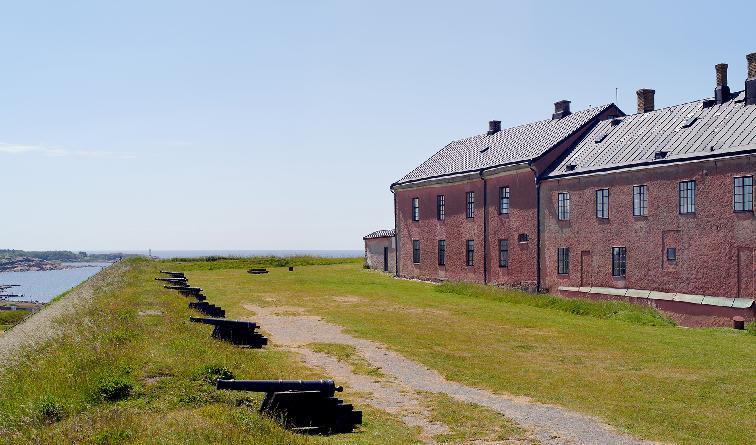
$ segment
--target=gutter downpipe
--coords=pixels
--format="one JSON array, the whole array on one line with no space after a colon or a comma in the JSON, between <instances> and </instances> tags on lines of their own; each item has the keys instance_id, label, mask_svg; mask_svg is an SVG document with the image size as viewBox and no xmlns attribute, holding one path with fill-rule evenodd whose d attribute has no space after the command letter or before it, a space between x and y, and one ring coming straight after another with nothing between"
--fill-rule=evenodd
<instances>
[{"instance_id":1,"label":"gutter downpipe","mask_svg":"<svg viewBox=\"0 0 756 445\"><path fill-rule=\"evenodd\" d=\"M531 162L529 162L528 165L534 175L536 188L536 243L537 247L536 264L536 289L537 293L541 291L541 232L540 228L541 216L541 210L540 206L541 202L541 181L536 171Z\"/></svg>"},{"instance_id":2,"label":"gutter downpipe","mask_svg":"<svg viewBox=\"0 0 756 445\"><path fill-rule=\"evenodd\" d=\"M484 285L487 285L488 281L488 213L487 190L487 181L484 175L484 169L481 169L479 173L481 179L483 183L483 199L484 211L483 218L484 216L483 227L483 271Z\"/></svg>"},{"instance_id":3,"label":"gutter downpipe","mask_svg":"<svg viewBox=\"0 0 756 445\"><path fill-rule=\"evenodd\" d=\"M395 241L395 277L399 277L399 234L397 220L397 199L396 194L392 186L390 189L393 196L394 216L395 222L394 227L395 233L394 237Z\"/></svg>"}]
</instances>

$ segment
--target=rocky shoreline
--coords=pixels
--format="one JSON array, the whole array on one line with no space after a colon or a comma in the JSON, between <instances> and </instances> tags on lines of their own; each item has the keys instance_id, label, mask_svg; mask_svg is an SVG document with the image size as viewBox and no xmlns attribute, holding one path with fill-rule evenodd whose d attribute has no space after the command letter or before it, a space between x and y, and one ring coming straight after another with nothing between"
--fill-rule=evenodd
<instances>
[{"instance_id":1,"label":"rocky shoreline","mask_svg":"<svg viewBox=\"0 0 756 445\"><path fill-rule=\"evenodd\" d=\"M82 266L67 264L28 257L15 257L13 258L0 258L0 272L16 272L39 271L59 270L75 268L85 266Z\"/></svg>"}]
</instances>

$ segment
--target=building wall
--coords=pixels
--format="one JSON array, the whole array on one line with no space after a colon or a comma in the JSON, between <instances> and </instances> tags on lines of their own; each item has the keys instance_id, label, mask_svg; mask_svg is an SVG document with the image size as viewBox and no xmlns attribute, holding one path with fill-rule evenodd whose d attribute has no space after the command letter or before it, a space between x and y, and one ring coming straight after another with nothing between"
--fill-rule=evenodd
<instances>
[{"instance_id":1,"label":"building wall","mask_svg":"<svg viewBox=\"0 0 756 445\"><path fill-rule=\"evenodd\" d=\"M396 252L395 247L396 243L394 237L383 237L379 238L375 238L365 239L365 260L369 268L382 271L384 270L384 248L388 248L388 272L392 274L396 272Z\"/></svg>"},{"instance_id":2,"label":"building wall","mask_svg":"<svg viewBox=\"0 0 756 445\"><path fill-rule=\"evenodd\" d=\"M437 185L395 191L397 220L397 229L399 236L399 276L435 280L450 280L483 282L483 187L480 179L449 184ZM469 190L475 192L475 207L474 218L466 218L466 194ZM436 197L441 194L445 195L445 220L439 221L436 217ZM446 266L438 266L438 239L446 239ZM466 242L469 238L474 240L474 266L466 266ZM421 260L419 264L413 263L412 240L420 240L421 252ZM412 221L412 200L417 196L420 200L420 221Z\"/></svg>"},{"instance_id":3,"label":"building wall","mask_svg":"<svg viewBox=\"0 0 756 445\"><path fill-rule=\"evenodd\" d=\"M488 272L488 283L498 285L519 286L531 283L531 288L535 286L537 277L536 270L537 245L536 222L536 197L535 174L527 168L487 178L488 198L489 207L488 216L489 225L488 234L489 241ZM507 185L510 189L510 210L508 214L499 214L499 189ZM507 239L509 247L509 262L508 267L499 267L499 239ZM527 242L519 243L517 237L521 234L525 234L529 237Z\"/></svg>"},{"instance_id":4,"label":"building wall","mask_svg":"<svg viewBox=\"0 0 756 445\"><path fill-rule=\"evenodd\" d=\"M756 298L756 220L753 213L734 213L733 208L733 176L753 175L756 170L756 156L749 156L725 160L693 162L685 164L606 174L543 181L541 206L542 216L542 285L555 293L559 286L589 286L643 289L658 291L729 297ZM696 214L679 214L678 182L691 179L696 180ZM634 217L632 213L632 186L641 184L648 186L648 217ZM627 273L624 279L611 276L611 249L614 245L627 247ZM596 217L595 190L609 187L609 219L603 220ZM557 221L557 192L570 192L570 221ZM568 275L557 275L557 247L570 247L570 265ZM677 247L677 261L666 261L666 247Z\"/></svg>"},{"instance_id":5,"label":"building wall","mask_svg":"<svg viewBox=\"0 0 756 445\"><path fill-rule=\"evenodd\" d=\"M486 258L488 265L488 283L515 286L536 281L536 208L535 177L531 170L526 167L517 170L504 173L486 179L488 211L484 213L484 182L481 178L450 184L436 185L396 191L397 215L399 238L400 276L434 280L451 280L484 283L484 219L487 215L489 226ZM510 214L499 215L499 188L503 186L510 186ZM499 239L509 239L509 266L505 268L499 267ZM475 191L475 207L474 218L466 218L466 195L468 191ZM474 240L474 266L466 266L466 242L470 239ZM438 266L438 243L441 239L446 240L446 266ZM412 242L415 238L421 241L421 260L419 264L413 264ZM437 220L437 195L445 195L445 220ZM412 200L417 196L420 200L420 221L412 221ZM518 243L518 236L522 233L528 234L528 243Z\"/></svg>"}]
</instances>

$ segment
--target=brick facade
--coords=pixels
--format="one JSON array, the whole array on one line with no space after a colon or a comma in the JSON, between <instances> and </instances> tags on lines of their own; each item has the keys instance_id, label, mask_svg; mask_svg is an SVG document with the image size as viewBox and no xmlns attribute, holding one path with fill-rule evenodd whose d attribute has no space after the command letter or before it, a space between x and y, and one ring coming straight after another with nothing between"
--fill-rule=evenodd
<instances>
[{"instance_id":1,"label":"brick facade","mask_svg":"<svg viewBox=\"0 0 756 445\"><path fill-rule=\"evenodd\" d=\"M753 212L733 212L733 176L753 175L756 170L756 155L735 158L704 161L606 174L571 177L544 181L541 188L542 278L542 287L555 291L561 286L625 288L740 298L756 298L755 278L756 220ZM679 214L679 181L696 180L695 214ZM647 185L648 199L647 216L633 216L633 185ZM612 277L612 246L622 246L627 248L626 277ZM596 189L609 188L609 219L596 217ZM557 195L560 191L570 194L570 221L559 221L557 217ZM569 274L557 274L557 250L560 246L570 248ZM676 260L668 260L665 253L668 247L676 249Z\"/></svg>"}]
</instances>

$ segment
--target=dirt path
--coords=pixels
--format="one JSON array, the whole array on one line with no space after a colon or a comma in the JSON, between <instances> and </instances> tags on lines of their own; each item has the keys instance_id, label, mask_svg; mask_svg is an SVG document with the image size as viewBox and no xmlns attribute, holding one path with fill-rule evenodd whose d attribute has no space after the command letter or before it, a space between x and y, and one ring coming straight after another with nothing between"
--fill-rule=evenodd
<instances>
[{"instance_id":1,"label":"dirt path","mask_svg":"<svg viewBox=\"0 0 756 445\"><path fill-rule=\"evenodd\" d=\"M41 310L20 324L5 332L0 338L0 373L15 364L21 359L24 350L31 349L40 344L54 338L60 334L60 326L57 320L63 316L87 305L94 295L95 289L99 290L116 285L119 278L115 278L125 270L126 266L115 264L94 275L68 293L65 297L46 306Z\"/></svg>"},{"instance_id":2,"label":"dirt path","mask_svg":"<svg viewBox=\"0 0 756 445\"><path fill-rule=\"evenodd\" d=\"M429 414L422 406L417 391L423 391L446 394L459 401L477 404L502 414L533 434L541 443L550 445L603 444L635 445L653 443L638 440L618 432L597 419L556 406L541 404L524 397L516 397L499 394L449 381L436 372L402 356L375 342L357 338L343 332L340 326L328 323L318 317L305 315L300 308L284 307L263 307L247 304L243 307L255 314L253 318L270 337L273 344L298 352L308 364L324 369L330 376L354 389L368 394L368 402L380 409L400 415L408 425L419 426L427 443L434 443L433 436L446 431L447 426L429 421ZM378 367L388 378L379 378L354 374L349 366L325 354L312 351L305 346L311 343L331 343L351 345L373 366Z\"/></svg>"}]
</instances>

